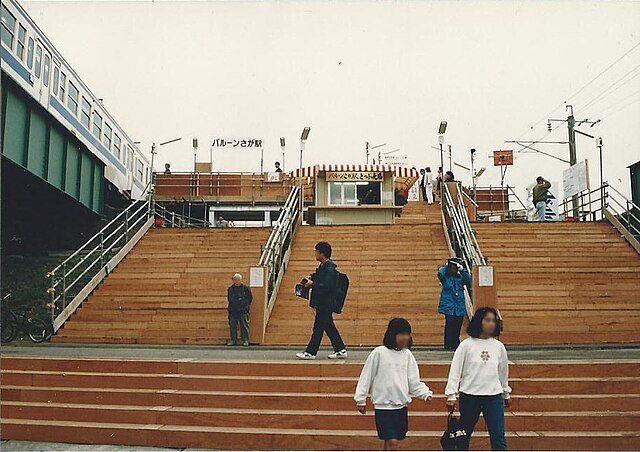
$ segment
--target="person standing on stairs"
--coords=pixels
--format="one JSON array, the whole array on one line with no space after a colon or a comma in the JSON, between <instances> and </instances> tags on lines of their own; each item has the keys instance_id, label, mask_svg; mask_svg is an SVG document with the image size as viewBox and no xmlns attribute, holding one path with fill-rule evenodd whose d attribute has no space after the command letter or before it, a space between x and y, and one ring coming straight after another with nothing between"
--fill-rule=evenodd
<instances>
[{"instance_id":1,"label":"person standing on stairs","mask_svg":"<svg viewBox=\"0 0 640 452\"><path fill-rule=\"evenodd\" d=\"M548 191L551 186L550 182L546 181L541 175L536 180L536 184L532 190L533 199L533 203L536 209L536 216L537 221L541 222L545 222L545 217L546 203L548 196Z\"/></svg>"},{"instance_id":2,"label":"person standing on stairs","mask_svg":"<svg viewBox=\"0 0 640 452\"><path fill-rule=\"evenodd\" d=\"M459 424L466 432L462 451L469 449L469 441L482 411L489 435L492 450L507 450L507 446L505 434L504 409L510 407L510 399L511 389L508 384L508 361L507 352L502 342L496 339L500 334L501 328L496 309L489 307L478 308L471 320L467 329L468 338L464 340L454 354L445 391L447 407L451 414L455 409L456 399L459 399L460 420Z\"/></svg>"},{"instance_id":3,"label":"person standing on stairs","mask_svg":"<svg viewBox=\"0 0 640 452\"><path fill-rule=\"evenodd\" d=\"M237 345L237 332L238 322L240 325L242 342L244 347L249 345L249 310L252 299L252 294L251 289L243 284L241 274L237 273L231 278L233 283L228 289L228 316L230 328L230 339L227 343L228 347Z\"/></svg>"},{"instance_id":4,"label":"person standing on stairs","mask_svg":"<svg viewBox=\"0 0 640 452\"><path fill-rule=\"evenodd\" d=\"M331 260L332 250L330 243L322 241L315 244L315 258L320 264L315 273L309 276L305 286L311 289L310 302L310 307L315 309L315 318L311 337L305 351L295 355L299 359L310 360L315 359L325 331L330 340L335 352L328 356L329 359L347 359L346 347L334 322L333 315L338 285L338 274L336 270L337 265Z\"/></svg>"},{"instance_id":5,"label":"person standing on stairs","mask_svg":"<svg viewBox=\"0 0 640 452\"><path fill-rule=\"evenodd\" d=\"M445 315L444 340L444 350L455 351L460 343L460 332L466 312L466 307L464 291L464 286L471 287L471 275L464 267L460 258L451 258L437 271L437 276L442 286L438 309L439 313Z\"/></svg>"},{"instance_id":6,"label":"person standing on stairs","mask_svg":"<svg viewBox=\"0 0 640 452\"><path fill-rule=\"evenodd\" d=\"M432 398L433 393L426 384L421 381L417 362L410 350L412 345L411 326L405 318L394 318L389 323L383 339L383 345L375 348L368 357L362 370L358 381L354 398L358 411L362 414L366 414L366 403L368 391L372 387L371 396L375 411L375 422L379 438L384 441L384 450L397 450L400 441L405 439L408 429L408 417L407 406L411 401L411 395L429 402Z\"/></svg>"},{"instance_id":7,"label":"person standing on stairs","mask_svg":"<svg viewBox=\"0 0 640 452\"><path fill-rule=\"evenodd\" d=\"M424 179L425 195L424 199L429 205L433 204L434 199L433 188L433 178L432 173L430 167L426 167L425 172Z\"/></svg>"},{"instance_id":8,"label":"person standing on stairs","mask_svg":"<svg viewBox=\"0 0 640 452\"><path fill-rule=\"evenodd\" d=\"M425 171L424 169L420 169L419 174L420 174L419 178L420 198L421 201L426 201L427 199L425 184Z\"/></svg>"}]
</instances>

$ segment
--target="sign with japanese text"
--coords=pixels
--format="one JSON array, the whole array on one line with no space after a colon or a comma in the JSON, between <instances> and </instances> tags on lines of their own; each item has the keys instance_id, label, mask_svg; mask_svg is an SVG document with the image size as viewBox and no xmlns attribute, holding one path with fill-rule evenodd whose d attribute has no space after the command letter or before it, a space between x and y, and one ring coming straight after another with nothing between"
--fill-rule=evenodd
<instances>
[{"instance_id":1,"label":"sign with japanese text","mask_svg":"<svg viewBox=\"0 0 640 452\"><path fill-rule=\"evenodd\" d=\"M326 181L331 182L357 182L361 181L365 182L374 181L382 181L384 177L383 172L326 172Z\"/></svg>"},{"instance_id":2,"label":"sign with japanese text","mask_svg":"<svg viewBox=\"0 0 640 452\"><path fill-rule=\"evenodd\" d=\"M212 138L212 148L217 149L224 149L228 150L232 149L251 148L262 148L262 139L247 139L225 138Z\"/></svg>"},{"instance_id":3,"label":"sign with japanese text","mask_svg":"<svg viewBox=\"0 0 640 452\"><path fill-rule=\"evenodd\" d=\"M578 194L584 191L588 191L590 186L589 181L588 160L584 160L568 168L563 171L563 194L565 199Z\"/></svg>"}]
</instances>

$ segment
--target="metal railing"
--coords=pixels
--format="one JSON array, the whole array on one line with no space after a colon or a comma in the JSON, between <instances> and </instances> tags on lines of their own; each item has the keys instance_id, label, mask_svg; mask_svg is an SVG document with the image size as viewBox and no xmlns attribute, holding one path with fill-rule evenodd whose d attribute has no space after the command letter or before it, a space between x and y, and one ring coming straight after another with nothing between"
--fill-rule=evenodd
<instances>
[{"instance_id":1,"label":"metal railing","mask_svg":"<svg viewBox=\"0 0 640 452\"><path fill-rule=\"evenodd\" d=\"M180 228L204 228L213 226L209 221L176 213L167 209L156 202L154 205L154 210L156 219L161 218L163 227Z\"/></svg>"},{"instance_id":2,"label":"metal railing","mask_svg":"<svg viewBox=\"0 0 640 452\"><path fill-rule=\"evenodd\" d=\"M617 229L624 228L621 232L624 236L626 231L631 237L640 240L640 207L618 190L607 182L600 187L577 194L575 206L571 197L560 203L561 210L560 214L563 219L572 218L577 221L597 221L606 220L614 224Z\"/></svg>"},{"instance_id":3,"label":"metal railing","mask_svg":"<svg viewBox=\"0 0 640 452\"><path fill-rule=\"evenodd\" d=\"M447 183L443 185L443 222L447 232L450 245L453 253L458 257L462 259L467 270L471 273L474 266L481 265L486 265L486 259L483 255L474 233L471 227L466 207L464 203L464 195L461 185L457 183L457 192L454 197ZM467 315L471 318L473 314L473 307L471 295L465 286L465 296Z\"/></svg>"},{"instance_id":4,"label":"metal railing","mask_svg":"<svg viewBox=\"0 0 640 452\"><path fill-rule=\"evenodd\" d=\"M503 187L499 186L479 186L472 190L472 195L475 191L475 197L474 201L477 208L478 216L503 215L507 218L512 219L526 219L528 210L525 204L517 194L513 186L507 185ZM510 207L512 203L518 203L514 208ZM496 204L503 208L495 208ZM487 203L489 208L487 209Z\"/></svg>"},{"instance_id":5,"label":"metal railing","mask_svg":"<svg viewBox=\"0 0 640 452\"><path fill-rule=\"evenodd\" d=\"M268 306L272 306L279 285L288 261L291 245L297 226L301 223L300 218L302 213L300 210L300 191L299 187L293 187L262 252L259 262L260 266L266 267L268 284L267 297Z\"/></svg>"},{"instance_id":6,"label":"metal railing","mask_svg":"<svg viewBox=\"0 0 640 452\"><path fill-rule=\"evenodd\" d=\"M50 310L54 333L58 330L90 293L122 259L153 223L153 209L151 197L149 195L146 200L136 201L124 210L62 262L44 275L52 281L47 291L50 297L50 301L47 306Z\"/></svg>"}]
</instances>

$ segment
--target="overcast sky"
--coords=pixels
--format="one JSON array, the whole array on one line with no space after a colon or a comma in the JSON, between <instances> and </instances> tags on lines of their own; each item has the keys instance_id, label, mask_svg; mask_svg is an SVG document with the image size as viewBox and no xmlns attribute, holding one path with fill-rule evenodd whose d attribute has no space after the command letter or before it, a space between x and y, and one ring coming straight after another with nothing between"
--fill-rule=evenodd
<instances>
[{"instance_id":1,"label":"overcast sky","mask_svg":"<svg viewBox=\"0 0 640 452\"><path fill-rule=\"evenodd\" d=\"M199 160L209 160L207 144L211 137L262 138L265 142L265 169L281 158L279 136L287 137L286 170L298 165L298 141L303 126L311 126L304 163L365 163L365 144L388 143L382 150L402 149L412 165L439 167L437 128L441 120L448 120L446 143L452 145L454 160L469 167L469 148L478 149L477 166L490 166L478 183L499 185L499 171L488 158L494 149L520 149L504 142L512 139L535 140L547 134L546 117L566 118L564 100L574 105L577 119L602 119L601 125L581 130L604 138L605 178L629 193L628 165L640 159L640 45L576 95L570 97L640 42L640 2L628 1L370 1L348 2L305 1L153 2L28 2L22 3L34 19L132 138L142 141L141 148L148 153L151 143L183 136L183 142L162 147L156 168L169 161L175 171L192 169L191 137L200 138ZM540 174L553 181L559 181L566 164L537 153L517 153L515 165L508 170L505 182L521 190ZM213 156L217 171L259 171L260 156L257 151L220 151ZM578 160L589 158L594 187L598 181L598 156L594 141L578 135ZM539 145L535 148L568 159L568 145ZM567 141L566 125L562 125L544 140ZM455 176L469 183L469 172L454 166Z\"/></svg>"}]
</instances>

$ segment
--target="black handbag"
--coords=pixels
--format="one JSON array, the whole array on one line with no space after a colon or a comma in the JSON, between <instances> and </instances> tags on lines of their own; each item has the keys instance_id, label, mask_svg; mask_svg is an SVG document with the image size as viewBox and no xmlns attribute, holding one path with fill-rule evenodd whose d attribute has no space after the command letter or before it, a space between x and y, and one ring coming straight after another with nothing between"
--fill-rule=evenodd
<instances>
[{"instance_id":1,"label":"black handbag","mask_svg":"<svg viewBox=\"0 0 640 452\"><path fill-rule=\"evenodd\" d=\"M468 442L469 440L466 431L462 426L458 418L456 418L452 412L448 416L447 428L442 435L440 442L443 450L446 451L450 451L467 450Z\"/></svg>"}]
</instances>

